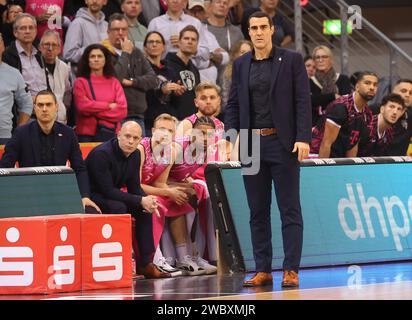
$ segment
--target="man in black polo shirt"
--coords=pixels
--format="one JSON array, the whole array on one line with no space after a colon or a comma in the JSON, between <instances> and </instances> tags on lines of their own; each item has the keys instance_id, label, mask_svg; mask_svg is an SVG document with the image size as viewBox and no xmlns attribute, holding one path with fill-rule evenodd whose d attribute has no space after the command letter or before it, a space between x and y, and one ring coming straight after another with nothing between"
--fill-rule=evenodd
<instances>
[{"instance_id":1,"label":"man in black polo shirt","mask_svg":"<svg viewBox=\"0 0 412 320\"><path fill-rule=\"evenodd\" d=\"M56 96L52 92L45 90L38 93L35 98L34 103L34 111L37 121L33 121L23 126L17 127L12 137L7 144L2 158L0 162L0 167L7 168L13 168L18 161L20 167L51 166L64 166L69 160L71 166L75 172L82 200L83 205L87 212L101 212L99 208L89 197L90 192L87 172L85 164L83 160L78 141L73 129L56 121L58 109Z\"/></svg>"},{"instance_id":2,"label":"man in black polo shirt","mask_svg":"<svg viewBox=\"0 0 412 320\"><path fill-rule=\"evenodd\" d=\"M86 163L89 173L91 192L91 198L101 207L103 211L108 213L121 214L130 213L136 219L136 238L139 249L140 259L137 263L136 268L137 273L143 275L147 278L161 278L170 277L169 273L161 272L152 262L155 250L153 236L152 217L150 213L159 214L157 210L157 201L155 196L146 196L140 185L140 153L137 148L142 136L142 131L140 126L134 121L127 121L122 125L121 129L116 137L98 146L91 151L86 159ZM124 186L127 190L123 191Z\"/></svg>"}]
</instances>

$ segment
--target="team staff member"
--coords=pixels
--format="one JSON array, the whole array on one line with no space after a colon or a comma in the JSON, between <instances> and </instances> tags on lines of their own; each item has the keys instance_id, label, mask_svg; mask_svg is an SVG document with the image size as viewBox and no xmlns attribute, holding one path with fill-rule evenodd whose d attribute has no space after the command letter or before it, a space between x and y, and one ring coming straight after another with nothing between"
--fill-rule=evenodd
<instances>
[{"instance_id":1,"label":"team staff member","mask_svg":"<svg viewBox=\"0 0 412 320\"><path fill-rule=\"evenodd\" d=\"M64 166L69 161L75 173L79 187L83 205L87 212L96 210L101 213L99 208L89 197L90 192L87 171L82 156L77 138L73 130L69 127L56 121L57 117L58 107L56 96L50 91L45 90L39 92L36 96L34 102L34 111L37 121L33 121L16 129L11 139L7 144L2 158L0 162L0 167L5 168L13 168L18 161L20 167L53 166Z\"/></svg>"},{"instance_id":2,"label":"team staff member","mask_svg":"<svg viewBox=\"0 0 412 320\"><path fill-rule=\"evenodd\" d=\"M251 215L250 222L253 249L257 272L251 279L244 282L244 286L260 286L272 283L272 253L270 211L273 181L282 222L282 232L285 258L283 264L283 287L295 287L299 285L298 272L301 256L303 237L303 227L299 191L300 167L299 162L308 155L311 136L311 107L308 78L302 56L296 52L276 47L272 43L274 28L272 21L268 15L262 12L256 12L249 17L249 33L253 46L253 51L245 54L234 62L231 88L225 114L225 129L248 129L250 135L260 135L260 169L256 175L243 175L244 183ZM240 140L241 144L247 142Z\"/></svg>"}]
</instances>

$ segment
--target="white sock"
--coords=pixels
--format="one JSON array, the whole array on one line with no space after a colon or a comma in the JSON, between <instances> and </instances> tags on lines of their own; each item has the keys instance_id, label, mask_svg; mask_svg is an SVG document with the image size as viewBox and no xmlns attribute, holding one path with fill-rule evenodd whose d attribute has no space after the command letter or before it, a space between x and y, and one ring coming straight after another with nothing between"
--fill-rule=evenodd
<instances>
[{"instance_id":1,"label":"white sock","mask_svg":"<svg viewBox=\"0 0 412 320\"><path fill-rule=\"evenodd\" d=\"M179 261L183 261L183 258L187 255L189 254L188 251L186 244L187 243L182 243L184 244L179 244L175 246L176 250L177 258Z\"/></svg>"},{"instance_id":2,"label":"white sock","mask_svg":"<svg viewBox=\"0 0 412 320\"><path fill-rule=\"evenodd\" d=\"M163 253L162 253L159 245L156 250L155 254L153 258L153 263L157 265L159 264L159 260L163 257Z\"/></svg>"}]
</instances>

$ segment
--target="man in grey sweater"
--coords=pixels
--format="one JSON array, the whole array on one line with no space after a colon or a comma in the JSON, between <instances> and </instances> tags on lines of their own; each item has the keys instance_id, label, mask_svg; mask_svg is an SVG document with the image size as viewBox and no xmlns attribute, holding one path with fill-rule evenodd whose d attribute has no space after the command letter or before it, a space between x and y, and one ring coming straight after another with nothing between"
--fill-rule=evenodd
<instances>
[{"instance_id":1,"label":"man in grey sweater","mask_svg":"<svg viewBox=\"0 0 412 320\"><path fill-rule=\"evenodd\" d=\"M88 8L82 8L77 11L76 17L70 25L67 32L64 47L64 55L63 53L64 60L77 64L85 49L89 44L98 43L105 39L107 34L107 24L104 13L101 10L106 1L107 0L84 0Z\"/></svg>"},{"instance_id":2,"label":"man in grey sweater","mask_svg":"<svg viewBox=\"0 0 412 320\"><path fill-rule=\"evenodd\" d=\"M33 107L31 96L26 89L26 86L22 76L17 69L10 66L2 61L2 56L5 48L2 36L0 33L0 79L2 79L0 89L0 144L4 144L12 137L13 119L13 106L15 100L18 114L17 125L24 125L30 118Z\"/></svg>"}]
</instances>

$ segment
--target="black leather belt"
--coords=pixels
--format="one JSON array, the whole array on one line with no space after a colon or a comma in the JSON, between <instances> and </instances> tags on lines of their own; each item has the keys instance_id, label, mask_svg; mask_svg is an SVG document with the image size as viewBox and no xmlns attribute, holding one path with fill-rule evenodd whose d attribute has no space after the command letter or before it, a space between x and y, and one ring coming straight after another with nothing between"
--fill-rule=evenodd
<instances>
[{"instance_id":1,"label":"black leather belt","mask_svg":"<svg viewBox=\"0 0 412 320\"><path fill-rule=\"evenodd\" d=\"M275 128L263 128L261 129L252 129L252 132L259 135L264 136L276 135L277 133L277 129Z\"/></svg>"}]
</instances>

